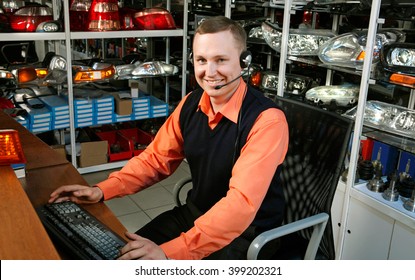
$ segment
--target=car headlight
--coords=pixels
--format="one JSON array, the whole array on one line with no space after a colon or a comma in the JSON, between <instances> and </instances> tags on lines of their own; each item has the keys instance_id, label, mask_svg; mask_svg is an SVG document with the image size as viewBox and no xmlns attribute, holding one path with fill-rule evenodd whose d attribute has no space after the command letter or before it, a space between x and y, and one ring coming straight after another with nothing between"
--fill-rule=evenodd
<instances>
[{"instance_id":1,"label":"car headlight","mask_svg":"<svg viewBox=\"0 0 415 280\"><path fill-rule=\"evenodd\" d=\"M294 95L304 95L311 86L313 84L313 80L311 78L304 76L286 73L284 83L284 93ZM260 88L267 91L277 91L278 87L279 80L279 76L278 72L270 71L266 71L261 74L262 75Z\"/></svg>"},{"instance_id":2,"label":"car headlight","mask_svg":"<svg viewBox=\"0 0 415 280\"><path fill-rule=\"evenodd\" d=\"M350 84L343 85L325 86L320 86L312 88L306 92L305 97L308 101L315 103L319 105L330 105L333 103L338 106L347 107L355 104L358 100L359 90L360 90L359 86L354 85Z\"/></svg>"},{"instance_id":3,"label":"car headlight","mask_svg":"<svg viewBox=\"0 0 415 280\"><path fill-rule=\"evenodd\" d=\"M365 49L367 38L367 31L357 31L343 34L335 37L323 44L319 50L318 55L319 59L325 64L360 69L363 67L363 63L366 52ZM396 30L379 30L376 36L373 54L373 64L379 60L379 55L380 51L384 45L396 42L400 42L405 40L405 35L403 32Z\"/></svg>"},{"instance_id":4,"label":"car headlight","mask_svg":"<svg viewBox=\"0 0 415 280\"><path fill-rule=\"evenodd\" d=\"M314 56L318 54L318 50L320 46L331 38L335 37L336 34L330 30L320 29L291 29L288 40L288 54L298 56ZM273 24L269 22L263 22L262 25L263 36L268 45L273 49L280 52L281 47L282 33L282 29L277 25Z\"/></svg>"},{"instance_id":5,"label":"car headlight","mask_svg":"<svg viewBox=\"0 0 415 280\"><path fill-rule=\"evenodd\" d=\"M380 55L380 59L383 70L388 72L392 72L389 78L390 81L396 83L410 85L415 85L415 44L403 43L396 43L394 44L386 45L381 51Z\"/></svg>"},{"instance_id":6,"label":"car headlight","mask_svg":"<svg viewBox=\"0 0 415 280\"><path fill-rule=\"evenodd\" d=\"M115 65L116 71L116 78L119 79L128 79L132 78L132 73L137 67L142 62L138 61L136 63L130 64Z\"/></svg>"},{"instance_id":7,"label":"car headlight","mask_svg":"<svg viewBox=\"0 0 415 280\"><path fill-rule=\"evenodd\" d=\"M173 75L177 74L179 70L177 66L160 61L152 61L150 62L145 62L140 64L132 71L132 75L138 77L138 78L142 77L153 76L166 76Z\"/></svg>"},{"instance_id":8,"label":"car headlight","mask_svg":"<svg viewBox=\"0 0 415 280\"><path fill-rule=\"evenodd\" d=\"M59 21L47 21L39 24L36 29L36 32L57 32L61 30L61 25Z\"/></svg>"},{"instance_id":9,"label":"car headlight","mask_svg":"<svg viewBox=\"0 0 415 280\"><path fill-rule=\"evenodd\" d=\"M262 28L263 27L259 26L257 27L251 28L248 34L248 39L252 41L258 41L263 42L264 40L264 38Z\"/></svg>"},{"instance_id":10,"label":"car headlight","mask_svg":"<svg viewBox=\"0 0 415 280\"><path fill-rule=\"evenodd\" d=\"M367 126L403 136L415 138L415 111L406 108L401 106L388 104L383 102L377 101L367 101L365 109L364 118L364 124ZM357 107L355 107L342 114L345 116L353 119L356 117Z\"/></svg>"},{"instance_id":11,"label":"car headlight","mask_svg":"<svg viewBox=\"0 0 415 280\"><path fill-rule=\"evenodd\" d=\"M67 64L66 60L63 56L57 55L56 55L52 57L48 67L48 72L42 81L46 84L61 84L66 82L67 80Z\"/></svg>"},{"instance_id":12,"label":"car headlight","mask_svg":"<svg viewBox=\"0 0 415 280\"><path fill-rule=\"evenodd\" d=\"M74 72L74 80L73 78L74 83L91 82L95 82L109 79L114 77L115 73L116 73L115 66L111 64L105 63L93 63L95 64L91 67L85 66L73 66Z\"/></svg>"}]
</instances>

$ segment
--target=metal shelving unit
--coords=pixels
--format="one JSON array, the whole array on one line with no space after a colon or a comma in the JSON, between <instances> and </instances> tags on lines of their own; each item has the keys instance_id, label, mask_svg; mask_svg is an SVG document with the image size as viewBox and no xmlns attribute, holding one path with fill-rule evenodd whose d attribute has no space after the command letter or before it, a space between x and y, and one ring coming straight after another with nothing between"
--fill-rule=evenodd
<instances>
[{"instance_id":1,"label":"metal shelving unit","mask_svg":"<svg viewBox=\"0 0 415 280\"><path fill-rule=\"evenodd\" d=\"M187 0L184 1L183 10L183 28L171 30L142 30L120 31L96 32L71 32L69 20L69 1L63 0L64 32L50 33L0 33L0 41L55 41L56 54L62 54L62 49L64 49L64 54L67 60L67 70L68 80L67 84L68 90L68 97L70 121L70 125L71 159L72 164L77 167L75 140L75 123L73 91L72 76L72 41L79 39L106 39L138 37L154 38L158 37L166 38L166 62L169 63L170 51L170 38L175 37L182 37L183 46L182 59L183 63L181 76L182 80L181 89L184 95L186 91L187 63L187 33L188 11ZM85 173L116 168L123 166L126 161L121 161L83 168L78 168L80 173ZM166 101L169 101L169 84L167 80L166 85ZM53 7L57 7L62 4L61 0L53 0ZM168 11L170 7L170 0L167 0L166 4ZM59 13L58 9L54 9L54 13ZM64 47L62 48L61 42L64 42Z\"/></svg>"}]
</instances>

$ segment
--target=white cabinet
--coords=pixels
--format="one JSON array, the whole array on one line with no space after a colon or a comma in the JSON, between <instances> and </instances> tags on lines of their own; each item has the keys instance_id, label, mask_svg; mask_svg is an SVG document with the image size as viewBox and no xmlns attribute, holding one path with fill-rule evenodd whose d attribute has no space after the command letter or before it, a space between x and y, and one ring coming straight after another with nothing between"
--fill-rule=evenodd
<instances>
[{"instance_id":1,"label":"white cabinet","mask_svg":"<svg viewBox=\"0 0 415 280\"><path fill-rule=\"evenodd\" d=\"M394 229L391 242L389 254L389 259L394 260L415 260L415 228L408 226L399 222L400 221L395 221Z\"/></svg>"},{"instance_id":2,"label":"white cabinet","mask_svg":"<svg viewBox=\"0 0 415 280\"><path fill-rule=\"evenodd\" d=\"M393 230L394 220L360 201L354 198L350 199L346 230L342 255L341 259L355 260L372 259L370 260L381 259L388 259L388 252Z\"/></svg>"}]
</instances>

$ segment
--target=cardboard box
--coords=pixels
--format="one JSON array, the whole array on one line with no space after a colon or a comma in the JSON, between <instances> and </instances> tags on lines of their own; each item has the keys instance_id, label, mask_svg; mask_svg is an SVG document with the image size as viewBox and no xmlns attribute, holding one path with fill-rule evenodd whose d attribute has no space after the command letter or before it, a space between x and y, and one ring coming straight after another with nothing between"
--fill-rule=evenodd
<instances>
[{"instance_id":1,"label":"cardboard box","mask_svg":"<svg viewBox=\"0 0 415 280\"><path fill-rule=\"evenodd\" d=\"M115 104L115 113L118 115L131 115L132 113L132 101L131 96L130 94L130 98L122 98L119 93L114 93L113 96L114 96Z\"/></svg>"},{"instance_id":2,"label":"cardboard box","mask_svg":"<svg viewBox=\"0 0 415 280\"><path fill-rule=\"evenodd\" d=\"M108 162L108 141L93 141L91 142L86 142L80 143L80 155L78 158L78 167L86 167L95 165L104 164Z\"/></svg>"}]
</instances>

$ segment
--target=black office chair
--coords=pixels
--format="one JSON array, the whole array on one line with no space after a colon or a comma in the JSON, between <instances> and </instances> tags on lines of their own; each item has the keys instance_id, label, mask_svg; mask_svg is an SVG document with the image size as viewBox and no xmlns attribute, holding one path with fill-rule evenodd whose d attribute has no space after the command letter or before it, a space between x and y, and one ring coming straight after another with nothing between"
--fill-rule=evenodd
<instances>
[{"instance_id":1,"label":"black office chair","mask_svg":"<svg viewBox=\"0 0 415 280\"><path fill-rule=\"evenodd\" d=\"M352 121L337 114L301 102L280 97L276 97L274 101L285 113L289 126L290 144L281 172L281 181L286 201L285 218L282 226L262 233L252 242L247 254L247 259L256 259L262 247L270 241L280 237L281 246L272 259L335 259L335 254L333 236L330 216L333 199L342 170L352 130ZM188 184L192 184L189 176L177 182L174 188L174 196L178 205L181 203L180 190Z\"/></svg>"}]
</instances>

